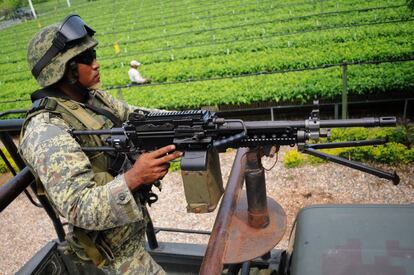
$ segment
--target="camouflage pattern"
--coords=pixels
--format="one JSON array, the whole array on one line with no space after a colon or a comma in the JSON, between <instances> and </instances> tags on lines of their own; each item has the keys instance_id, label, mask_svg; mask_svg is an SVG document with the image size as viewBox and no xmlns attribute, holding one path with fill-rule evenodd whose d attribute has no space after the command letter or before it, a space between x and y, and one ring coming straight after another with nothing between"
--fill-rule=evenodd
<instances>
[{"instance_id":1,"label":"camouflage pattern","mask_svg":"<svg viewBox=\"0 0 414 275\"><path fill-rule=\"evenodd\" d=\"M133 240L124 244L115 251L116 256L116 260L110 265L112 266L102 269L108 274L139 274L141 275L166 274L164 270L155 262L149 254L144 248L144 234L138 235L133 236ZM131 256L131 252L134 254Z\"/></svg>"},{"instance_id":2,"label":"camouflage pattern","mask_svg":"<svg viewBox=\"0 0 414 275\"><path fill-rule=\"evenodd\" d=\"M44 87L49 86L59 81L64 75L67 62L74 57L83 52L94 47L99 43L94 39L88 36L88 37L76 46L58 54L52 59L50 63L43 68L36 80L40 86ZM30 70L31 70L47 51L52 46L52 42L58 29L61 24L54 24L43 29L33 37L28 46L28 51L27 58Z\"/></svg>"},{"instance_id":3,"label":"camouflage pattern","mask_svg":"<svg viewBox=\"0 0 414 275\"><path fill-rule=\"evenodd\" d=\"M95 242L102 253L114 259L106 268L113 271L122 270L127 270L134 274L144 274L146 270L152 274L163 272L161 268L152 260L145 250L143 244L146 221L144 205L140 203L137 194L133 194L127 186L122 174L114 178L101 167L97 167L96 161L101 155L87 155L81 150L82 140L78 142L69 134L69 130L80 122L64 112L49 112L45 110L27 119L22 130L22 137L20 143L20 151L27 164L40 180L49 199L57 212L61 214L68 222L70 231L75 227L83 229ZM100 91L91 91L88 104L100 107L110 106L112 112L122 120L126 119L128 115L134 108L113 98L110 94ZM68 240L72 251L67 252L76 254L79 259L86 262L91 262L73 233L68 232ZM102 121L101 128L110 128L113 124L109 119L84 108L95 121ZM81 104L75 101L67 100L66 104L74 109L83 108ZM89 147L93 141L89 140Z\"/></svg>"}]
</instances>

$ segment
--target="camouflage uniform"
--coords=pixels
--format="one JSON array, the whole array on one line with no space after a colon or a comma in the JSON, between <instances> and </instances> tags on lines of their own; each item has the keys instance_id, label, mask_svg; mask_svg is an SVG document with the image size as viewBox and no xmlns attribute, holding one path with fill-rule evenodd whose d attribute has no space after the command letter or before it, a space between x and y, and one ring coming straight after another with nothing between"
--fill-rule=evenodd
<instances>
[{"instance_id":1,"label":"camouflage uniform","mask_svg":"<svg viewBox=\"0 0 414 275\"><path fill-rule=\"evenodd\" d=\"M110 259L115 259L104 268L108 273L153 274L162 274L163 272L160 266L154 262L144 248L145 217L143 211L144 206L128 188L122 174L114 178L104 171L99 171L99 167L93 166L91 159L101 157L101 153L87 156L81 149L81 145L68 133L73 122L67 123L62 115L51 112L41 112L32 117L25 123L24 132L21 140L20 149L22 155L42 183L45 193L52 203L57 212L67 219L71 227L86 229L88 235L98 239L97 244L101 251ZM103 107L102 103L94 95L98 93L111 105L113 111L121 120L125 120L133 108L116 100L106 92L92 91L88 104ZM79 244L77 249L77 236L70 231L68 238L72 248L70 252L76 253L79 258L86 261L90 260ZM113 124L108 118L95 114L86 108L84 109L97 119L102 121L103 128L107 128ZM74 107L80 105L76 101L71 101Z\"/></svg>"},{"instance_id":2,"label":"camouflage uniform","mask_svg":"<svg viewBox=\"0 0 414 275\"><path fill-rule=\"evenodd\" d=\"M85 136L75 139L68 133L72 129L107 129L114 126L113 122L107 117L89 109L82 103L59 97L62 93L58 91L55 98L48 96L44 102L54 102L55 108L44 108L36 110L29 114L22 128L20 144L20 153L40 184L39 192L44 192L57 212L69 222L69 231L66 237L68 244L65 253L86 266L92 262L109 274L165 274L162 269L144 249L144 235L147 219L145 205L142 205L137 195L130 191L122 174L118 175L108 172L108 155L102 152L83 152L81 146L102 146L105 136ZM92 38L93 33L80 40L77 45L61 51L42 69L39 75L34 74L40 86L49 89L64 76L67 64L73 57L97 45L97 41ZM57 23L41 30L31 41L28 48L28 62L31 70L52 46L52 42L60 27ZM109 93L90 89L86 104L108 110L122 121L126 120L128 115L134 108L113 98ZM91 252L98 251L98 260Z\"/></svg>"}]
</instances>

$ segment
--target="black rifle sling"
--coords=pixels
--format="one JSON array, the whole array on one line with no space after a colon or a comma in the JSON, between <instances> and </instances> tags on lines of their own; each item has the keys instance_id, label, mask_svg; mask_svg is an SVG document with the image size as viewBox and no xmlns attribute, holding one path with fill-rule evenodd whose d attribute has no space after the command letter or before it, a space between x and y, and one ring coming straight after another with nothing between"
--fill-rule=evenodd
<instances>
[{"instance_id":1,"label":"black rifle sling","mask_svg":"<svg viewBox=\"0 0 414 275\"><path fill-rule=\"evenodd\" d=\"M91 105L87 104L82 104L86 107L97 113L106 117L111 120L113 124L117 127L123 126L122 125L122 121L110 111L106 109Z\"/></svg>"}]
</instances>

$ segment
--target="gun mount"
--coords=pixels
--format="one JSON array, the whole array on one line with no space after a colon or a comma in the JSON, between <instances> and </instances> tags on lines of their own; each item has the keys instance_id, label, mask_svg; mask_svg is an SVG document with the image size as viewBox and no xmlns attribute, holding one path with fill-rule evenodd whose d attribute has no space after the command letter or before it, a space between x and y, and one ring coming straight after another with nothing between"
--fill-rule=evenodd
<instances>
[{"instance_id":1,"label":"gun mount","mask_svg":"<svg viewBox=\"0 0 414 275\"><path fill-rule=\"evenodd\" d=\"M85 135L108 135L105 142L110 146L82 148L86 151L114 151L124 153L136 153L142 151L150 151L174 143L178 149L184 152L181 162L182 171L207 171L208 175L210 169L209 160L212 156L206 152L216 151L222 152L229 148L240 148L236 157L234 169L236 175L231 175L205 255L199 274L218 274L225 264L235 264L248 261L266 254L281 240L286 228L286 216L282 207L271 198L267 198L264 171L261 161L262 155L270 155L274 147L277 151L280 146L298 146L299 151L319 157L393 181L397 185L400 179L396 173L390 173L373 168L366 165L317 151L318 148L328 148L384 144L387 140L361 141L341 143L308 144L308 141L317 141L322 137L329 137L329 128L354 127L383 127L396 125L396 117L390 117L336 120L319 120L319 111L315 109L306 121L248 121L223 119L208 111L202 110L195 110L168 112L143 113L139 111L132 113L122 127L108 130L74 130L70 133L75 137ZM183 180L189 212L202 213L214 210L221 196L222 182L216 180L217 174L203 176L214 180L203 182L201 178L185 178L183 172ZM206 201L198 199L207 192L212 193ZM246 187L246 195L241 195L240 191L244 180ZM213 170L221 169L217 164ZM199 182L204 183L202 189ZM221 179L221 173L217 176Z\"/></svg>"}]
</instances>

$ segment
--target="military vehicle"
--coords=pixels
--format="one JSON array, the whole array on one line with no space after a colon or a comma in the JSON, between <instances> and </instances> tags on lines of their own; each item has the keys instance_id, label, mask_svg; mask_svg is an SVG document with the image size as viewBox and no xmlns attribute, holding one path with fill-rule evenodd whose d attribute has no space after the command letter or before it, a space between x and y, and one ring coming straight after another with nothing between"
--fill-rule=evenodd
<instances>
[{"instance_id":1,"label":"military vehicle","mask_svg":"<svg viewBox=\"0 0 414 275\"><path fill-rule=\"evenodd\" d=\"M19 7L14 10L13 15L14 18L23 19L33 19L33 15L31 9L27 7Z\"/></svg>"},{"instance_id":2,"label":"military vehicle","mask_svg":"<svg viewBox=\"0 0 414 275\"><path fill-rule=\"evenodd\" d=\"M358 274L414 274L414 205L315 205L302 209L297 216L292 232L286 232L286 216L284 210L276 201L266 196L266 185L261 158L265 155L271 156L283 145L297 145L300 151L319 157L390 180L397 185L399 181L398 175L373 168L366 165L322 153L316 149L383 144L386 140L363 141L338 143L310 143L306 142L328 135L326 128L363 126L367 127L396 125L396 117L335 120L319 120L319 111L315 108L307 121L263 121L245 122L241 120L225 120L208 111L192 111L140 114L133 114L122 127L100 132L73 130L72 135L109 134L106 148L83 148L87 150L117 151L127 154L143 148L148 150L172 142L185 152L181 165L188 212L201 213L213 211L222 197L212 232L154 228L150 221L147 227L147 249L156 261L164 267L168 274L260 274L321 275ZM58 238L49 242L21 268L18 274L76 274L71 264L58 249L59 244L65 240L65 233L61 222L45 197L38 196L39 201L53 222ZM10 137L10 133L19 131L22 124L22 119L0 120L0 138L21 171L0 189L0 211L29 186L33 187L34 178L17 153L17 149ZM208 245L158 242L156 234L163 230L192 234L210 234ZM225 190L222 182L218 153L229 147L238 148ZM290 246L287 250L274 249L285 233L290 235ZM86 274L100 274L99 270L88 270Z\"/></svg>"}]
</instances>

